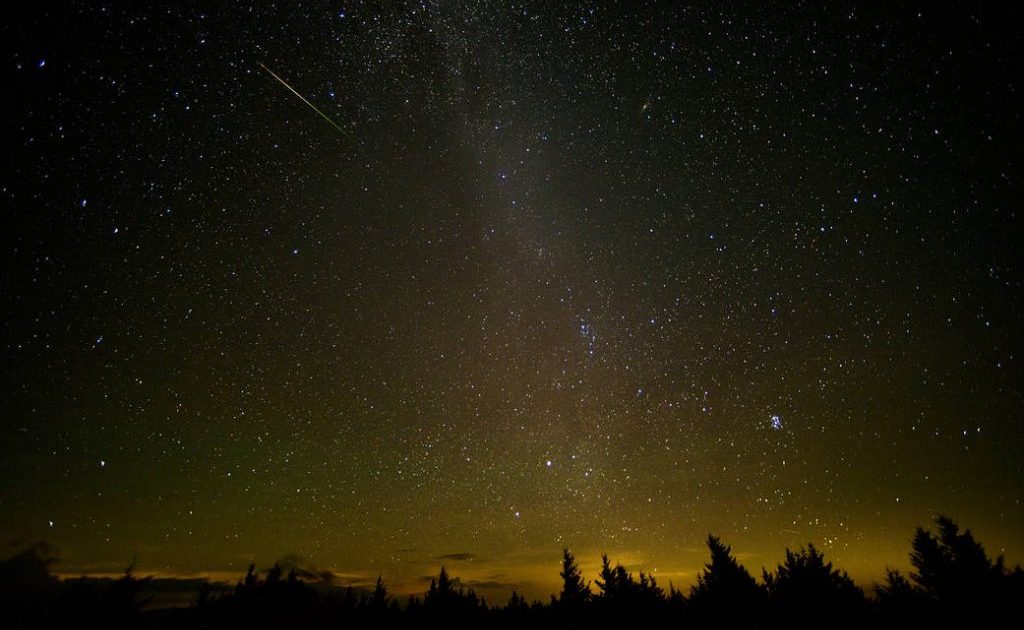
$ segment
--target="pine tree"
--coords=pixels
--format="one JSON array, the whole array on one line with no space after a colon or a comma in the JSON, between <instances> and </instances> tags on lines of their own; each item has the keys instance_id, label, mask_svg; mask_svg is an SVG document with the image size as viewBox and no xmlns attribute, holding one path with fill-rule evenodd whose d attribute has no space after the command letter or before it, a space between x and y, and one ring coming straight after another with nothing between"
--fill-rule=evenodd
<instances>
[{"instance_id":1,"label":"pine tree","mask_svg":"<svg viewBox=\"0 0 1024 630\"><path fill-rule=\"evenodd\" d=\"M823 554L816 549L812 543L796 552L786 549L786 561L779 566L775 574L764 571L763 576L771 604L778 610L788 613L842 615L848 620L864 613L865 601L863 593L845 573L833 568L832 562L825 562Z\"/></svg>"},{"instance_id":2,"label":"pine tree","mask_svg":"<svg viewBox=\"0 0 1024 630\"><path fill-rule=\"evenodd\" d=\"M601 591L601 597L608 599L623 598L628 595L635 583L631 575L621 564L617 564L614 568L610 566L610 562L605 554L602 557L602 569L600 575L601 579L595 582Z\"/></svg>"},{"instance_id":3,"label":"pine tree","mask_svg":"<svg viewBox=\"0 0 1024 630\"><path fill-rule=\"evenodd\" d=\"M601 598L607 598L614 587L615 576L609 560L606 554L602 554L602 567L599 574L599 579L594 582L599 589Z\"/></svg>"},{"instance_id":4,"label":"pine tree","mask_svg":"<svg viewBox=\"0 0 1024 630\"><path fill-rule=\"evenodd\" d=\"M918 526L913 540L910 560L914 569L909 576L911 580L929 600L946 608L979 609L988 604L1002 592L1008 580L1002 558L992 561L986 554L982 545L975 540L969 529L961 533L956 523L949 517L940 515L935 519L939 535L935 536Z\"/></svg>"},{"instance_id":5,"label":"pine tree","mask_svg":"<svg viewBox=\"0 0 1024 630\"><path fill-rule=\"evenodd\" d=\"M428 607L442 607L451 603L455 595L454 589L446 569L443 565L440 570L438 578L432 580L424 601L424 605Z\"/></svg>"},{"instance_id":6,"label":"pine tree","mask_svg":"<svg viewBox=\"0 0 1024 630\"><path fill-rule=\"evenodd\" d=\"M640 571L639 578L639 582L637 586L638 596L640 604L648 610L659 607L666 602L664 590L657 584L656 578L652 575Z\"/></svg>"},{"instance_id":7,"label":"pine tree","mask_svg":"<svg viewBox=\"0 0 1024 630\"><path fill-rule=\"evenodd\" d=\"M726 545L717 537L709 534L707 542L712 558L698 577L697 584L692 587L689 601L695 612L700 615L726 615L732 617L742 614L752 614L763 602L764 592L747 570L732 556L730 547Z\"/></svg>"},{"instance_id":8,"label":"pine tree","mask_svg":"<svg viewBox=\"0 0 1024 630\"><path fill-rule=\"evenodd\" d=\"M370 608L377 612L383 612L387 610L389 597L384 583L381 576L379 575L376 582L375 588L371 596L369 604Z\"/></svg>"},{"instance_id":9,"label":"pine tree","mask_svg":"<svg viewBox=\"0 0 1024 630\"><path fill-rule=\"evenodd\" d=\"M528 609L528 605L524 597L518 594L516 590L513 590L510 599L506 606L506 610L519 612Z\"/></svg>"},{"instance_id":10,"label":"pine tree","mask_svg":"<svg viewBox=\"0 0 1024 630\"><path fill-rule=\"evenodd\" d=\"M907 624L914 620L915 615L920 615L921 609L923 592L915 586L897 570L887 568L885 582L875 586L876 599L880 613L889 620Z\"/></svg>"},{"instance_id":11,"label":"pine tree","mask_svg":"<svg viewBox=\"0 0 1024 630\"><path fill-rule=\"evenodd\" d=\"M587 602L591 596L589 585L584 583L580 570L572 554L568 549L564 547L562 567L560 574L563 580L563 586L558 601L560 605L571 607L581 606Z\"/></svg>"}]
</instances>

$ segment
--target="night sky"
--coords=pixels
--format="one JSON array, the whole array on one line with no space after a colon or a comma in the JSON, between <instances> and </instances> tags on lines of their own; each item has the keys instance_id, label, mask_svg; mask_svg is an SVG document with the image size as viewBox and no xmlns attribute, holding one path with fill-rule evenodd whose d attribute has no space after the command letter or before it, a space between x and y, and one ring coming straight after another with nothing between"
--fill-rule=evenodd
<instances>
[{"instance_id":1,"label":"night sky","mask_svg":"<svg viewBox=\"0 0 1024 630\"><path fill-rule=\"evenodd\" d=\"M500 602L513 587L534 597L556 591L562 546L571 547L591 580L601 555L686 588L707 559L703 539L713 531L756 573L808 541L866 585L889 566L905 568L914 528L945 512L1012 564L1024 561L1024 351L1021 217L1022 69L1019 12L932 2L889 8L843 4L511 3L474 2L226 4L219 9L90 2L31 4L5 19L3 29L2 307L4 347L0 407L0 538L9 555L40 539L57 546L64 574L119 572L136 557L140 574L240 576L251 560L263 568L282 558L337 572L339 583L367 584L380 575L397 591L420 591L441 566Z\"/></svg>"}]
</instances>

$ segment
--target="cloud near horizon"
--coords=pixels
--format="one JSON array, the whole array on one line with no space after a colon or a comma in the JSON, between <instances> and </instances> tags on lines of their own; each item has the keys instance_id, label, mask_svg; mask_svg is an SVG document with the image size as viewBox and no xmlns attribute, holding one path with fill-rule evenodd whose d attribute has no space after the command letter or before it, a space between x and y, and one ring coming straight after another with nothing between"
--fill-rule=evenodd
<instances>
[{"instance_id":1,"label":"cloud near horizon","mask_svg":"<svg viewBox=\"0 0 1024 630\"><path fill-rule=\"evenodd\" d=\"M478 558L474 553L468 552L458 552L454 553L450 553L441 555L434 558L435 561L472 561L481 562L486 561L486 559Z\"/></svg>"}]
</instances>

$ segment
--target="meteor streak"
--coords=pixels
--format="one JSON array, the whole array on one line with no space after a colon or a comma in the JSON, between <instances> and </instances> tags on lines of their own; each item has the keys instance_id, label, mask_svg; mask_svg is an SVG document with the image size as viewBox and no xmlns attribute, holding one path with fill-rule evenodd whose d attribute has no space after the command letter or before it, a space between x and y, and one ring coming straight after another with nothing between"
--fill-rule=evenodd
<instances>
[{"instance_id":1,"label":"meteor streak","mask_svg":"<svg viewBox=\"0 0 1024 630\"><path fill-rule=\"evenodd\" d=\"M319 109L299 93L280 77L262 63L258 62L259 66L263 69L311 108L325 120L340 132L350 137L349 134Z\"/></svg>"}]
</instances>

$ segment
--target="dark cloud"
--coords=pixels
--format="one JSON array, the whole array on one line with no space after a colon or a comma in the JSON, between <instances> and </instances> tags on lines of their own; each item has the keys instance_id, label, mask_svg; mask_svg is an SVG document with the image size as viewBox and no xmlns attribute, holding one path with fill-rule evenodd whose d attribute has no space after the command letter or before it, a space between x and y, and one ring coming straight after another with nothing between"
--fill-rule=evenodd
<instances>
[{"instance_id":1,"label":"dark cloud","mask_svg":"<svg viewBox=\"0 0 1024 630\"><path fill-rule=\"evenodd\" d=\"M337 580L335 574L329 570L317 568L310 562L295 554L291 554L283 556L275 563L280 565L286 574L292 571L295 571L296 576L307 581L328 583L327 584L333 583Z\"/></svg>"},{"instance_id":2,"label":"dark cloud","mask_svg":"<svg viewBox=\"0 0 1024 630\"><path fill-rule=\"evenodd\" d=\"M503 589L510 590L514 589L521 590L531 585L521 582L507 581L500 579L506 577L502 574L488 575L483 579L479 580L469 579L464 579L457 577L452 577L451 582L454 588L470 588L475 590L490 589ZM417 581L421 583L429 583L438 577L435 575L418 576Z\"/></svg>"},{"instance_id":3,"label":"dark cloud","mask_svg":"<svg viewBox=\"0 0 1024 630\"><path fill-rule=\"evenodd\" d=\"M475 554L468 552L459 552L455 553L451 553L438 556L434 558L437 561L482 561L482 559L478 559Z\"/></svg>"},{"instance_id":4,"label":"dark cloud","mask_svg":"<svg viewBox=\"0 0 1024 630\"><path fill-rule=\"evenodd\" d=\"M508 590L517 589L522 589L527 586L526 584L514 582L506 582L494 580L468 580L464 582L465 587L476 589L504 589Z\"/></svg>"},{"instance_id":5,"label":"dark cloud","mask_svg":"<svg viewBox=\"0 0 1024 630\"><path fill-rule=\"evenodd\" d=\"M333 582L333 586L350 587L357 589L368 589L375 585L376 577L351 575L334 575Z\"/></svg>"}]
</instances>

